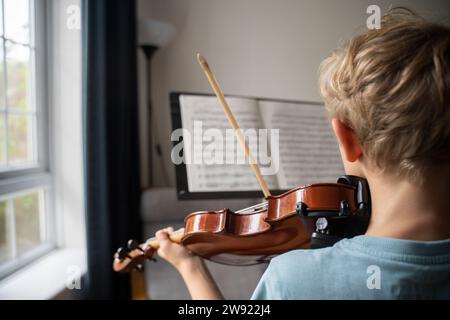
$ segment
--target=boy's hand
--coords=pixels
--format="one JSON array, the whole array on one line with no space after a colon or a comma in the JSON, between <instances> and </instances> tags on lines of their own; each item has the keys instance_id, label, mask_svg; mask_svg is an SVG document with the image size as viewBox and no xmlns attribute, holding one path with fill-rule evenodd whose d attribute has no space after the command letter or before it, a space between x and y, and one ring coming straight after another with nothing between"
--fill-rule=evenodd
<instances>
[{"instance_id":1,"label":"boy's hand","mask_svg":"<svg viewBox=\"0 0 450 320\"><path fill-rule=\"evenodd\" d=\"M223 299L223 296L202 259L188 251L186 248L181 245L170 240L169 234L173 232L172 226L164 229L157 231L155 235L161 247L157 251L159 256L166 260L176 268L183 278L191 295L192 299Z\"/></svg>"},{"instance_id":2,"label":"boy's hand","mask_svg":"<svg viewBox=\"0 0 450 320\"><path fill-rule=\"evenodd\" d=\"M171 264L180 272L181 272L183 268L187 268L199 263L201 259L197 256L188 251L185 247L179 244L174 242L169 239L169 234L175 230L171 227L167 227L156 232L155 236L159 242L160 246L157 252L159 256L167 261Z\"/></svg>"}]
</instances>

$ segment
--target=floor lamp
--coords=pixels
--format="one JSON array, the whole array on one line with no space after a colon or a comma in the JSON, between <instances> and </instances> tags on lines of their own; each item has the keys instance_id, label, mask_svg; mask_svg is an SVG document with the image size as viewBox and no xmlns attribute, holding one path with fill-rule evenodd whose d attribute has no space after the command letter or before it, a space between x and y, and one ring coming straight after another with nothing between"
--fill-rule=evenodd
<instances>
[{"instance_id":1,"label":"floor lamp","mask_svg":"<svg viewBox=\"0 0 450 320\"><path fill-rule=\"evenodd\" d=\"M138 34L138 39L139 45L145 54L147 67L147 135L149 147L148 150L149 179L148 186L152 187L154 183L153 170L153 155L155 150L160 160L162 160L162 151L158 140L155 146L153 146L153 137L154 133L151 92L151 58L158 49L167 45L174 37L177 29L169 23L152 19L144 19L139 21ZM163 173L166 170L163 163L160 161L163 167Z\"/></svg>"}]
</instances>

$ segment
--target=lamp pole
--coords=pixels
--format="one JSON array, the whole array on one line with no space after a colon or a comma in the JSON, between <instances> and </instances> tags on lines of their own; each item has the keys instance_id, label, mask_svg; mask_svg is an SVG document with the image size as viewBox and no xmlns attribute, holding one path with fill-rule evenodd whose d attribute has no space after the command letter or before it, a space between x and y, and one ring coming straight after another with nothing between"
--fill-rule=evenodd
<instances>
[{"instance_id":1,"label":"lamp pole","mask_svg":"<svg viewBox=\"0 0 450 320\"><path fill-rule=\"evenodd\" d=\"M153 45L140 45L144 53L146 58L147 70L147 128L147 135L149 147L148 148L148 160L149 164L148 185L149 187L153 187L154 180L153 175L153 121L151 91L151 59L154 53L157 51L158 47ZM156 147L158 153L162 152L161 151L159 144Z\"/></svg>"},{"instance_id":2,"label":"lamp pole","mask_svg":"<svg viewBox=\"0 0 450 320\"><path fill-rule=\"evenodd\" d=\"M166 165L163 160L162 150L160 144L157 132L153 127L153 110L151 98L151 58L158 49L166 46L174 37L177 29L169 23L152 19L144 19L139 21L138 42L144 53L146 58L147 68L147 106L148 110L147 115L147 133L146 133L148 140L148 162L149 168L148 179L148 187L154 187L153 158L154 152L155 150L165 179L168 180ZM155 145L153 145L153 140L155 140Z\"/></svg>"}]
</instances>

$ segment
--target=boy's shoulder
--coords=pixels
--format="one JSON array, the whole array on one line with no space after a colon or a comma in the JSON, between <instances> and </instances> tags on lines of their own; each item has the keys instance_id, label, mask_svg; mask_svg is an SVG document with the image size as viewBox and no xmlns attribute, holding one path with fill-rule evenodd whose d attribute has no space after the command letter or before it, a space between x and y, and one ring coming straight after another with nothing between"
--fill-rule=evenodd
<instances>
[{"instance_id":1,"label":"boy's shoulder","mask_svg":"<svg viewBox=\"0 0 450 320\"><path fill-rule=\"evenodd\" d=\"M316 270L321 269L334 268L338 266L332 262L337 259L348 261L347 256L355 254L353 239L343 239L332 246L318 249L299 249L290 251L273 258L271 261L271 266L279 271L286 272L293 272L297 267L301 267L304 270Z\"/></svg>"},{"instance_id":2,"label":"boy's shoulder","mask_svg":"<svg viewBox=\"0 0 450 320\"><path fill-rule=\"evenodd\" d=\"M310 270L317 270L318 266L325 266L330 264L323 261L327 262L331 260L335 254L337 249L334 247L326 247L328 248L314 249L315 250L307 249L299 249L290 251L273 258L270 263L270 267L269 270L273 272L277 272L281 273L285 275L291 272L298 273L294 271L299 269L298 268L305 271Z\"/></svg>"},{"instance_id":3,"label":"boy's shoulder","mask_svg":"<svg viewBox=\"0 0 450 320\"><path fill-rule=\"evenodd\" d=\"M327 285L337 272L343 274L338 270L342 267L342 263L337 261L339 248L335 246L326 248L310 250L306 249L293 250L278 256L272 259L251 299L308 299L323 298Z\"/></svg>"},{"instance_id":4,"label":"boy's shoulder","mask_svg":"<svg viewBox=\"0 0 450 320\"><path fill-rule=\"evenodd\" d=\"M354 238L341 240L332 247L310 250L294 250L273 258L255 291L252 299L382 299L424 297L431 298L450 297L450 240L427 242L360 236Z\"/></svg>"},{"instance_id":5,"label":"boy's shoulder","mask_svg":"<svg viewBox=\"0 0 450 320\"><path fill-rule=\"evenodd\" d=\"M293 250L273 258L265 272L252 297L254 299L337 299L361 297L359 293L367 291L366 283L368 266L372 265L376 259L372 255L361 250L357 239L343 239L331 247L316 249L305 249Z\"/></svg>"}]
</instances>

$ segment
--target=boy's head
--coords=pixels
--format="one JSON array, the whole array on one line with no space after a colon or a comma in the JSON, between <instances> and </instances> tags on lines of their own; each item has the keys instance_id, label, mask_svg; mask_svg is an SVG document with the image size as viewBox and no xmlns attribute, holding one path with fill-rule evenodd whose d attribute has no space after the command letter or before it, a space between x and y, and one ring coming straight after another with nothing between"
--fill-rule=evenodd
<instances>
[{"instance_id":1,"label":"boy's head","mask_svg":"<svg viewBox=\"0 0 450 320\"><path fill-rule=\"evenodd\" d=\"M350 150L350 156L345 158L350 161L361 159L371 167L395 173L412 181L423 181L427 172L450 162L450 28L436 23L429 22L406 9L397 8L388 12L381 21L381 29L370 30L353 38L343 47L334 51L332 55L323 61L320 70L320 88L330 115L334 120L333 126L342 145L350 134L358 144L360 150Z\"/></svg>"}]
</instances>

